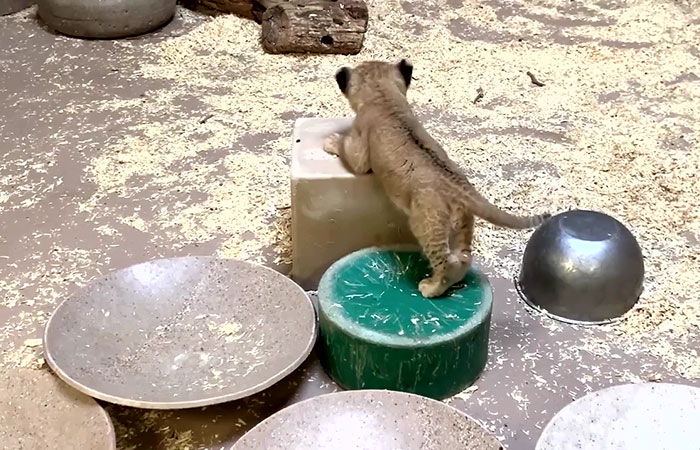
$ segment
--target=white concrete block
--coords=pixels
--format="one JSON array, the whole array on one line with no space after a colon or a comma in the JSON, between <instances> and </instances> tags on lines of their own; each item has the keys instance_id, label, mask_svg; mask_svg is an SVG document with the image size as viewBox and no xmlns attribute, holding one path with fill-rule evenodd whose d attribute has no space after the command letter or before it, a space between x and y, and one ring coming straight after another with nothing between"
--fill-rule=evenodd
<instances>
[{"instance_id":1,"label":"white concrete block","mask_svg":"<svg viewBox=\"0 0 700 450\"><path fill-rule=\"evenodd\" d=\"M354 251L371 246L411 243L416 242L409 229L405 215L390 202L373 174L355 176L345 168L339 158L325 153L322 148L324 139L331 134L348 130L352 123L352 118L318 119L298 119L294 126L291 172L292 244L292 277L306 289L315 288L321 276L330 265L338 259Z\"/></svg>"}]
</instances>

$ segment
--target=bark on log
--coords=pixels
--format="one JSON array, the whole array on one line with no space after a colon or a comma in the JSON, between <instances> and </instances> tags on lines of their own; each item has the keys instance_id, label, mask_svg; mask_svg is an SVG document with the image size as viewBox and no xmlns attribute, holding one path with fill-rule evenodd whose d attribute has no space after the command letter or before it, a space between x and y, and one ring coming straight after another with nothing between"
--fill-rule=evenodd
<instances>
[{"instance_id":1,"label":"bark on log","mask_svg":"<svg viewBox=\"0 0 700 450\"><path fill-rule=\"evenodd\" d=\"M259 4L253 7L253 13L262 19L262 41L264 49L271 53L315 53L356 54L361 50L367 26L368 16L367 7L363 0L254 0Z\"/></svg>"}]
</instances>

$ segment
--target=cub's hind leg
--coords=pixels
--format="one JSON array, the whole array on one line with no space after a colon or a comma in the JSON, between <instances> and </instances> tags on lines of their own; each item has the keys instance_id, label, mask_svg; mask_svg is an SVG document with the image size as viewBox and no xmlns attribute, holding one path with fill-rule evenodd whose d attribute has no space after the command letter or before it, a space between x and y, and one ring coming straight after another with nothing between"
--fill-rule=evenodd
<instances>
[{"instance_id":1,"label":"cub's hind leg","mask_svg":"<svg viewBox=\"0 0 700 450\"><path fill-rule=\"evenodd\" d=\"M450 241L450 248L451 254L449 259L450 263L447 278L450 285L463 281L465 276L469 270L472 260L472 244L474 225L474 216L468 211L458 210L453 216L452 222L454 225Z\"/></svg>"},{"instance_id":2,"label":"cub's hind leg","mask_svg":"<svg viewBox=\"0 0 700 450\"><path fill-rule=\"evenodd\" d=\"M439 201L434 200L438 197L435 193L430 199L414 200L411 205L411 210L409 216L409 223L412 231L422 248L423 252L431 265L432 275L420 281L419 290L424 297L431 298L441 296L452 284L460 280L455 280L454 268L459 263L451 252L449 243L451 227L450 216L446 207Z\"/></svg>"},{"instance_id":3,"label":"cub's hind leg","mask_svg":"<svg viewBox=\"0 0 700 450\"><path fill-rule=\"evenodd\" d=\"M455 229L453 248L453 253L458 259L468 267L472 261L472 246L474 230L474 215L468 210L458 211L454 221Z\"/></svg>"}]
</instances>

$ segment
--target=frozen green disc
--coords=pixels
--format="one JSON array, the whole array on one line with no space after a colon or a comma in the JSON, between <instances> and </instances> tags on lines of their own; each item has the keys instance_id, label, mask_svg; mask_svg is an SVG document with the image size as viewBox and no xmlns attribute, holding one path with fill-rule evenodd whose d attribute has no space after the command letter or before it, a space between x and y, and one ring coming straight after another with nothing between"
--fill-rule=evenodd
<instances>
[{"instance_id":1,"label":"frozen green disc","mask_svg":"<svg viewBox=\"0 0 700 450\"><path fill-rule=\"evenodd\" d=\"M358 251L343 258L330 267L321 279L318 294L319 300L320 340L321 356L324 367L337 383L347 389L387 389L414 393L437 399L441 399L459 392L477 380L486 363L492 300L491 288L486 275L472 268L461 282L439 299L425 299L418 290L418 282L430 273L429 265L420 252L407 249L370 248Z\"/></svg>"}]
</instances>

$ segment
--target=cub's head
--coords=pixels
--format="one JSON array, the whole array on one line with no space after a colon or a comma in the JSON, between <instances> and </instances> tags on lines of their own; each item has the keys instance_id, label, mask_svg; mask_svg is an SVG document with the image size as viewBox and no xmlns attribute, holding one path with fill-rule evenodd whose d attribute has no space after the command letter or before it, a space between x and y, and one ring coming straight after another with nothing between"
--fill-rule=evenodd
<instances>
[{"instance_id":1,"label":"cub's head","mask_svg":"<svg viewBox=\"0 0 700 450\"><path fill-rule=\"evenodd\" d=\"M379 61L369 61L361 63L352 68L346 67L341 68L335 75L336 81L340 89L349 101L355 112L364 103L376 97L378 90L390 87L397 88L404 96L411 81L413 66L403 58L398 64Z\"/></svg>"}]
</instances>

